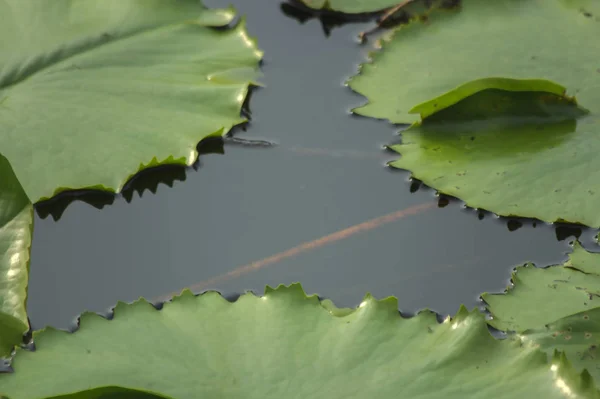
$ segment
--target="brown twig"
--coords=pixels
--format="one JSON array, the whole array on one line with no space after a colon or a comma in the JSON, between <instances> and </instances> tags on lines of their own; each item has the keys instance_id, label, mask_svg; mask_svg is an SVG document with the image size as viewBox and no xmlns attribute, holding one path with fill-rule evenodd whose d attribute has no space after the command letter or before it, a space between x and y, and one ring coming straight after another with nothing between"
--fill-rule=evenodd
<instances>
[{"instance_id":1,"label":"brown twig","mask_svg":"<svg viewBox=\"0 0 600 399\"><path fill-rule=\"evenodd\" d=\"M380 26L383 24L391 17L402 8L407 5L411 3L416 0L404 0L404 1L397 5L391 8L383 14L381 18L379 19L378 24Z\"/></svg>"}]
</instances>

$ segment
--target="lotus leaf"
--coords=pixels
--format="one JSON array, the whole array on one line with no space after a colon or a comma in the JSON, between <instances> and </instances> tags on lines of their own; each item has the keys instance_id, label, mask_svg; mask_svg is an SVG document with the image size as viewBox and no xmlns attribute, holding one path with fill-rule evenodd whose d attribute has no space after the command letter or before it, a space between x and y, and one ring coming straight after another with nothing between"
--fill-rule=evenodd
<instances>
[{"instance_id":1,"label":"lotus leaf","mask_svg":"<svg viewBox=\"0 0 600 399\"><path fill-rule=\"evenodd\" d=\"M553 94L534 92L515 92L487 89L425 119L422 123L411 127L402 133L402 143L390 147L401 154L401 159L391 162L391 166L410 170L416 178L444 193L464 200L470 207L486 209L503 216L523 216L537 218L548 222L561 221L579 222L592 226L600 226L600 216L596 199L600 194L600 183L593 172L597 158L594 149L596 127L600 127L600 114L588 114L569 100Z\"/></svg>"},{"instance_id":2,"label":"lotus leaf","mask_svg":"<svg viewBox=\"0 0 600 399\"><path fill-rule=\"evenodd\" d=\"M0 38L0 146L32 202L51 197L62 190L91 188L119 192L129 178L142 169L161 164L192 164L197 156L196 145L207 136L226 133L232 126L241 122L240 111L250 84L255 80L261 52L247 35L243 21L230 29L214 29L210 27L227 25L234 17L234 10L208 10L197 0L102 0L90 1L68 0L0 0Z\"/></svg>"},{"instance_id":3,"label":"lotus leaf","mask_svg":"<svg viewBox=\"0 0 600 399\"><path fill-rule=\"evenodd\" d=\"M112 321L88 312L81 317L79 330L74 333L47 329L34 333L36 352L19 349L12 363L16 373L0 375L0 391L12 399L53 397L67 395L71 398L97 398L104 394L129 394L133 391L175 398L256 398L305 397L450 398L483 397L504 398L527 397L566 398L570 393L593 399L600 396L588 374L575 374L566 358L557 353L550 362L544 353L532 346L508 340L495 340L489 333L483 316L477 311L469 312L463 307L454 318L438 323L436 313L425 311L410 319L400 316L396 299L376 300L368 294L356 310L336 312L329 303L324 307L316 296L307 296L297 283L288 287L267 288L262 298L248 292L231 304L214 291L196 297L188 291L166 303L160 312L143 299L131 304L118 303Z\"/></svg>"},{"instance_id":4,"label":"lotus leaf","mask_svg":"<svg viewBox=\"0 0 600 399\"><path fill-rule=\"evenodd\" d=\"M524 341L533 342L549 353L559 350L564 352L575 368L588 370L598 385L600 374L600 306L592 309L568 316L538 328L524 331L519 337Z\"/></svg>"},{"instance_id":5,"label":"lotus leaf","mask_svg":"<svg viewBox=\"0 0 600 399\"><path fill-rule=\"evenodd\" d=\"M533 329L547 324L568 316L600 306L600 273L596 272L600 264L600 254L587 252L580 244L576 242L567 262L562 265L551 266L546 268L539 268L529 264L517 268L512 274L512 285L505 294L483 294L482 298L487 304L494 318L489 323L497 329L521 332L528 329Z\"/></svg>"},{"instance_id":6,"label":"lotus leaf","mask_svg":"<svg viewBox=\"0 0 600 399\"><path fill-rule=\"evenodd\" d=\"M600 377L599 349L600 345L600 254L587 252L579 243L575 242L573 251L566 262L562 265L545 268L537 268L532 265L517 268L512 277L513 287L509 288L507 294L497 295L486 294L482 296L493 316L489 322L492 326L501 330L516 331L522 340L536 343L550 354L557 350L565 352L570 361L579 369L586 368L598 382Z\"/></svg>"},{"instance_id":7,"label":"lotus leaf","mask_svg":"<svg viewBox=\"0 0 600 399\"><path fill-rule=\"evenodd\" d=\"M29 329L29 325L26 310L26 302L29 270L30 248L32 235L33 217L33 207L18 181L7 159L0 155L0 357L8 355L15 345L21 342L23 334Z\"/></svg>"},{"instance_id":8,"label":"lotus leaf","mask_svg":"<svg viewBox=\"0 0 600 399\"><path fill-rule=\"evenodd\" d=\"M414 126L403 133L403 145L391 147L403 156L391 166L410 170L414 176L439 191L463 199L469 206L486 209L500 215L532 217L548 222L565 221L600 227L600 214L597 207L600 185L595 171L600 169L596 156L600 123L600 41L588 41L588 37L600 37L600 7L588 1L540 0L464 0L459 11L436 10L426 22L416 21L397 29L396 33L349 84L355 90L368 97L368 104L353 111L363 115L387 119L396 123L413 123L424 117L423 126ZM520 112L512 113L513 120L498 127L493 108L487 112L478 104L484 101L502 107L501 102L524 102L514 98L523 93L527 99L535 92L553 102L558 98L576 103L590 115L576 116L562 121L552 117L542 122ZM427 125L427 118L449 108L455 113L459 107L464 117L460 123L446 124L450 113ZM475 99L468 99L488 91L514 92L514 96L500 95L490 99L489 93ZM531 30L532 25L540 28L535 35Z\"/></svg>"},{"instance_id":9,"label":"lotus leaf","mask_svg":"<svg viewBox=\"0 0 600 399\"><path fill-rule=\"evenodd\" d=\"M600 111L600 68L597 55L600 51L600 42L586 39L600 36L600 7L597 2L586 0L463 0L461 8L454 10L437 10L429 15L426 22L416 19L409 24L400 26L384 45L382 50L374 53L370 62L362 65L359 74L350 79L349 86L369 99L367 104L354 110L357 114L387 119L394 123L412 123L420 120L420 114L426 116L484 89L498 89L518 91L542 91L560 95L565 93L576 96L579 103L592 111ZM530 30L534 26L540 29L535 31Z\"/></svg>"}]
</instances>

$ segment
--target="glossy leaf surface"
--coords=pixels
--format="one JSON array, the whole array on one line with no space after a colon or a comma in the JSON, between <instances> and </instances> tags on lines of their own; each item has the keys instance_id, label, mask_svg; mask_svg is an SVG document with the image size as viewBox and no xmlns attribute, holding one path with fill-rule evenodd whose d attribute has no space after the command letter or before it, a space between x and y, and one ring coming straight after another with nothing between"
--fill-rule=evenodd
<instances>
[{"instance_id":1,"label":"glossy leaf surface","mask_svg":"<svg viewBox=\"0 0 600 399\"><path fill-rule=\"evenodd\" d=\"M507 330L520 332L539 327L565 317L600 306L600 273L596 272L600 264L600 254L588 252L576 242L573 252L569 255L569 259L565 264L541 268L536 267L530 264L516 268L511 277L512 285L505 294L483 294L482 298L488 305L488 309L495 318L488 323L500 330ZM582 261L580 269L578 261Z\"/></svg>"},{"instance_id":2,"label":"glossy leaf surface","mask_svg":"<svg viewBox=\"0 0 600 399\"><path fill-rule=\"evenodd\" d=\"M597 55L600 51L600 41L590 41L586 39L600 36L600 7L597 2L584 0L463 0L461 8L452 11L442 10L431 13L425 23L417 19L408 25L400 26L382 50L373 54L372 62L362 65L360 74L350 79L349 86L369 99L367 104L353 111L362 115L387 119L395 123L411 123L420 120L419 114L428 115L484 89L497 89L517 91L539 91L558 94L574 95L583 107L600 113L600 75ZM531 29L535 26L539 28L534 34Z\"/></svg>"},{"instance_id":3,"label":"glossy leaf surface","mask_svg":"<svg viewBox=\"0 0 600 399\"><path fill-rule=\"evenodd\" d=\"M555 350L563 351L578 370L586 369L598 382L600 377L600 272L600 254L587 252L577 241L567 262L562 265L539 268L529 265L516 269L512 276L513 285L506 294L498 295L483 294L483 298L494 318L488 322L497 329L516 331L523 342L537 344L551 356Z\"/></svg>"},{"instance_id":4,"label":"glossy leaf surface","mask_svg":"<svg viewBox=\"0 0 600 399\"><path fill-rule=\"evenodd\" d=\"M410 170L413 176L441 192L460 198L473 208L482 208L504 216L532 217L548 222L563 221L576 222L596 227L600 225L600 214L597 200L600 199L600 179L596 171L600 169L600 162L597 156L597 134L600 130L600 114L588 113L562 97L547 93L485 90L427 118L421 123L402 132L402 143L390 147L402 155L398 160L391 162L391 166Z\"/></svg>"},{"instance_id":5,"label":"glossy leaf surface","mask_svg":"<svg viewBox=\"0 0 600 399\"><path fill-rule=\"evenodd\" d=\"M93 188L118 192L129 178L141 169L161 164L192 164L197 156L196 147L199 141L208 136L227 132L232 126L241 122L240 111L250 83L254 81L261 53L247 34L243 22L234 28L217 30L211 27L227 25L234 17L233 10L207 10L196 0L108 0L83 2L76 0L0 0L0 38L0 148L11 163L28 196L35 202L67 189Z\"/></svg>"},{"instance_id":6,"label":"glossy leaf surface","mask_svg":"<svg viewBox=\"0 0 600 399\"><path fill-rule=\"evenodd\" d=\"M23 334L29 329L29 325L26 310L26 304L29 270L30 249L32 236L33 216L33 207L16 178L12 169L6 158L0 155L0 357L8 355L14 346L21 342Z\"/></svg>"},{"instance_id":7,"label":"glossy leaf surface","mask_svg":"<svg viewBox=\"0 0 600 399\"><path fill-rule=\"evenodd\" d=\"M580 371L584 369L589 372L599 388L600 368L600 306L566 317L535 329L524 331L520 336L523 341L540 345L540 348L551 354L556 350L564 352L572 365Z\"/></svg>"},{"instance_id":8,"label":"glossy leaf surface","mask_svg":"<svg viewBox=\"0 0 600 399\"><path fill-rule=\"evenodd\" d=\"M355 110L358 114L387 119L396 123L413 123L424 117L423 123L402 133L402 144L391 147L403 156L390 165L411 171L414 176L440 192L457 197L472 207L485 209L503 216L533 217L548 222L564 221L600 227L598 161L600 122L600 68L597 55L600 51L600 41L588 42L587 37L600 37L600 7L597 2L581 0L500 0L496 1L464 0L459 10L434 10L424 22L417 20L400 28L349 83L352 88L368 98L368 104ZM581 113L563 112L565 107L560 101L578 103ZM531 26L540 28L532 35Z\"/></svg>"},{"instance_id":9,"label":"glossy leaf surface","mask_svg":"<svg viewBox=\"0 0 600 399\"><path fill-rule=\"evenodd\" d=\"M126 389L178 398L239 398L322 397L341 398L370 396L380 398L458 398L483 397L504 398L527 397L566 398L564 383L575 394L598 399L598 393L588 375L577 375L563 356L557 355L549 362L544 353L531 346L509 341L495 340L489 333L482 314L462 308L455 317L439 324L435 313L425 312L408 319L399 316L397 300L390 298L379 301L368 295L357 309L351 312L334 311L331 304L322 305L316 296L306 296L299 285L268 289L262 298L250 293L243 295L234 303L228 302L217 293L211 292L195 297L188 290L158 311L144 300L128 305L119 302L111 321L94 314L81 316L80 329L73 334L49 329L35 333L36 352L18 350L13 363L15 375L0 375L0 390L12 399L53 397L70 394L78 398L98 397L103 392L124 393Z\"/></svg>"}]
</instances>

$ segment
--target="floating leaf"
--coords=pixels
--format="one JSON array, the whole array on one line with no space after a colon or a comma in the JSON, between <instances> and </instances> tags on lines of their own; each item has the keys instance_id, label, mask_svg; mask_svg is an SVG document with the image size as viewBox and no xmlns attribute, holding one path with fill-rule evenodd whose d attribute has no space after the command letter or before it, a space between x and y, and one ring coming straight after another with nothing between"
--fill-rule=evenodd
<instances>
[{"instance_id":1,"label":"floating leaf","mask_svg":"<svg viewBox=\"0 0 600 399\"><path fill-rule=\"evenodd\" d=\"M0 0L0 35L3 39L0 43L0 148L11 163L28 196L35 202L65 190L91 188L119 192L127 180L139 170L161 164L192 164L197 157L196 144L205 137L226 132L234 125L243 121L240 111L250 84L255 80L257 67L262 54L247 34L243 22L231 29L213 29L209 27L227 25L234 17L233 10L207 10L196 0L100 0L84 2L73 0Z\"/></svg>"},{"instance_id":2,"label":"floating leaf","mask_svg":"<svg viewBox=\"0 0 600 399\"><path fill-rule=\"evenodd\" d=\"M600 226L600 214L597 201L600 197L600 176L594 173L600 166L594 145L599 142L595 132L600 132L600 114L585 115L585 111L577 107L567 99L549 93L529 92L518 93L496 90L485 90L427 118L419 125L413 126L402 133L402 144L390 146L401 155L401 159L391 162L390 166L410 170L414 176L440 192L460 198L472 207L486 209L503 216L527 216L549 222L562 221L577 222L592 226Z\"/></svg>"},{"instance_id":3,"label":"floating leaf","mask_svg":"<svg viewBox=\"0 0 600 399\"><path fill-rule=\"evenodd\" d=\"M525 330L537 328L561 318L565 317L600 306L600 273L595 272L600 265L600 254L588 253L580 244L576 242L567 262L563 265L552 266L545 268L538 268L530 264L516 268L512 275L513 286L509 288L505 294L483 294L482 298L488 305L488 309L494 317L489 323L497 329L521 332ZM582 261L581 269L575 261Z\"/></svg>"},{"instance_id":4,"label":"floating leaf","mask_svg":"<svg viewBox=\"0 0 600 399\"><path fill-rule=\"evenodd\" d=\"M458 197L472 207L485 209L503 216L534 217L548 222L565 221L600 227L600 215L597 205L600 194L600 180L596 172L600 167L598 159L600 123L600 41L588 42L587 37L600 37L600 6L589 1L537 0L464 0L460 11L434 11L426 23L415 21L398 29L393 37L350 82L351 88L368 97L369 103L354 112L400 123L412 123L423 117L423 126L414 126L403 134L403 144L391 147L403 156L391 166L409 170L417 178L442 193ZM555 107L565 107L561 102L575 101L591 114L587 116L577 115L554 117ZM509 106L502 123L498 123L495 107L503 108L512 102L520 104L529 114ZM532 110L547 102L542 120ZM428 122L428 117L444 111L448 112ZM531 26L544 27L536 34L531 33ZM463 114L459 122L451 115L457 112Z\"/></svg>"},{"instance_id":5,"label":"floating leaf","mask_svg":"<svg viewBox=\"0 0 600 399\"><path fill-rule=\"evenodd\" d=\"M550 354L557 350L563 351L577 369L587 369L597 381L600 381L600 298L600 254L589 253L576 242L567 262L563 265L544 268L537 268L531 265L517 268L512 277L513 285L506 294L498 295L483 294L483 298L494 318L488 322L494 327L501 330L516 331L525 342L533 341Z\"/></svg>"},{"instance_id":6,"label":"floating leaf","mask_svg":"<svg viewBox=\"0 0 600 399\"><path fill-rule=\"evenodd\" d=\"M330 303L323 307L316 296L307 297L298 284L287 287L267 288L263 298L245 293L233 304L213 291L195 298L188 290L158 311L143 299L130 305L118 303L112 321L88 312L81 317L79 330L73 333L48 329L35 333L36 351L18 350L13 363L16 373L0 375L0 391L12 399L41 398L72 394L79 398L97 397L104 393L125 394L133 390L176 398L235 398L326 397L339 398L370 396L381 398L458 398L477 397L510 398L521 397L566 398L565 386L573 393L588 398L600 397L588 374L576 375L564 356L557 354L549 363L545 354L533 347L508 340L495 340L489 333L482 315L462 308L454 318L438 324L436 314L427 311L409 319L399 316L397 300L390 298L379 301L368 295L357 309L351 312L333 311Z\"/></svg>"},{"instance_id":7,"label":"floating leaf","mask_svg":"<svg viewBox=\"0 0 600 399\"><path fill-rule=\"evenodd\" d=\"M360 74L350 79L349 86L369 99L367 104L354 110L357 114L387 119L395 123L411 123L419 120L419 113L426 115L432 112L437 101L439 110L484 89L498 89L520 91L541 91L561 95L566 88L567 94L576 95L579 103L592 111L600 111L600 76L598 58L600 42L586 39L600 36L600 8L595 1L575 0L495 0L463 0L459 11L439 10L430 14L426 23L416 19L408 25L399 27L384 49L374 54L372 62L362 65ZM530 30L532 26L541 27L535 34Z\"/></svg>"},{"instance_id":8,"label":"floating leaf","mask_svg":"<svg viewBox=\"0 0 600 399\"><path fill-rule=\"evenodd\" d=\"M565 264L566 267L570 267L581 271L587 274L592 275L600 276L600 254L596 253L592 253L587 251L583 248L579 242L575 241L573 245L574 247L573 251L569 254L569 258Z\"/></svg>"},{"instance_id":9,"label":"floating leaf","mask_svg":"<svg viewBox=\"0 0 600 399\"><path fill-rule=\"evenodd\" d=\"M577 369L581 370L585 369L591 374L595 381L599 381L600 375L600 306L588 311L581 312L561 319L557 321L535 329L524 331L519 337L524 341L529 341L533 342L549 353L553 353L557 349L564 352L569 360Z\"/></svg>"},{"instance_id":10,"label":"floating leaf","mask_svg":"<svg viewBox=\"0 0 600 399\"><path fill-rule=\"evenodd\" d=\"M29 329L29 325L26 310L26 304L33 219L33 207L23 190L6 158L0 155L0 357L5 356L10 353L14 346L22 341L23 334Z\"/></svg>"}]
</instances>

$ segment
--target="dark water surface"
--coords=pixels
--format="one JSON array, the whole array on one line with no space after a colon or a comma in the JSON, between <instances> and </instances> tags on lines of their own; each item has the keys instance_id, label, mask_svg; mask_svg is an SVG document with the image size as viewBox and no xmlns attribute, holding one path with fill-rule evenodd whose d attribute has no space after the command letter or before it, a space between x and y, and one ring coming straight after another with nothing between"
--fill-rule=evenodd
<instances>
[{"instance_id":1,"label":"dark water surface","mask_svg":"<svg viewBox=\"0 0 600 399\"><path fill-rule=\"evenodd\" d=\"M158 298L191 285L198 291L210 288L230 293L251 289L262 293L264 286L301 281L307 291L331 298L340 306L356 306L368 290L379 297L397 295L402 309L410 313L426 306L445 314L455 312L461 302L474 307L481 291L501 291L507 284L511 268L530 260L542 265L563 261L569 240L558 241L555 227L538 223L534 229L531 221L509 221L487 214L481 221L476 212L455 201L440 209L434 191L422 188L411 194L408 172L388 170L384 164L395 157L382 147L397 140L396 128L386 122L351 116L348 110L364 101L342 84L365 59L369 47L357 44L356 35L371 23L353 24L333 29L330 37L325 37L319 21L312 19L302 24L284 15L277 3L271 0L232 0L237 9L246 16L248 29L265 52L263 88L255 91L251 99L252 122L235 137L276 142L272 148L225 143L225 155L201 155L198 171L190 168L172 188L160 184L156 194L146 191L141 198L136 193L130 203L121 196L100 211L81 201L71 203L57 222L50 217L36 219L28 307L34 329L48 324L65 328L83 310L104 311L119 300L130 301L139 297ZM231 1L208 1L208 6L227 6ZM253 266L222 276L248 264ZM570 235L562 228L557 235ZM359 224L389 214L368 224Z\"/></svg>"}]
</instances>

